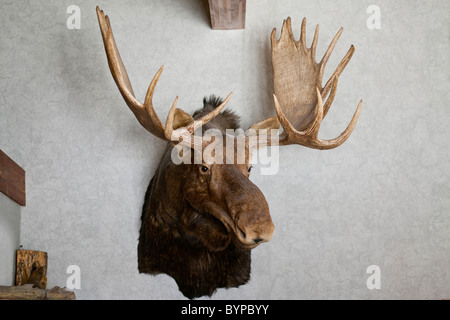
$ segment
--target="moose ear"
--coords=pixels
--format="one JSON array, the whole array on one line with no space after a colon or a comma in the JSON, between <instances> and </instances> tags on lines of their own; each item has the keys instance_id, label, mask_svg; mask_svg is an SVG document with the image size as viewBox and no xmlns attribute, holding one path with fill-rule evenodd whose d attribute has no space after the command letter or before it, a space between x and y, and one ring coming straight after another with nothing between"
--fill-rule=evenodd
<instances>
[{"instance_id":1,"label":"moose ear","mask_svg":"<svg viewBox=\"0 0 450 320\"><path fill-rule=\"evenodd\" d=\"M247 133L256 132L257 136L259 134L259 130L267 130L269 133L271 129L278 130L280 126L280 122L276 116L274 117L268 118L253 125L247 130Z\"/></svg>"},{"instance_id":2,"label":"moose ear","mask_svg":"<svg viewBox=\"0 0 450 320\"><path fill-rule=\"evenodd\" d=\"M175 113L173 123L173 130L175 130L182 127L185 127L194 122L194 119L188 114L182 110L177 108L175 111Z\"/></svg>"}]
</instances>

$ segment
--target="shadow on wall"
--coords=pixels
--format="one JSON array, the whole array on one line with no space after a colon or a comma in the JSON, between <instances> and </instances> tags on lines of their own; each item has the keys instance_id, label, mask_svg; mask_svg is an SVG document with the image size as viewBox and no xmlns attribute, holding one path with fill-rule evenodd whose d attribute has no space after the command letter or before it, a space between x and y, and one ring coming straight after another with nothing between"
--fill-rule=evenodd
<instances>
[{"instance_id":1,"label":"shadow on wall","mask_svg":"<svg viewBox=\"0 0 450 320\"><path fill-rule=\"evenodd\" d=\"M1 193L0 194L0 285L8 285L6 286L14 285L15 279L15 264L16 251L19 247L20 243L20 231L21 211L21 207L13 201Z\"/></svg>"},{"instance_id":2,"label":"shadow on wall","mask_svg":"<svg viewBox=\"0 0 450 320\"><path fill-rule=\"evenodd\" d=\"M207 0L199 0L200 3L201 1L201 9L203 9L201 13L200 15L199 13L199 18L202 18L205 23L209 25L207 26L211 26L210 16L209 5L209 1Z\"/></svg>"}]
</instances>

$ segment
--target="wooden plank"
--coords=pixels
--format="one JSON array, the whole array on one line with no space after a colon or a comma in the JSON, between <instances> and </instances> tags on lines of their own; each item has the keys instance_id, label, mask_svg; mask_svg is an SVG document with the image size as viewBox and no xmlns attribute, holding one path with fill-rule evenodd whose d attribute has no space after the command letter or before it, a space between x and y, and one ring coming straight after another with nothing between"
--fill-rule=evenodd
<instances>
[{"instance_id":1,"label":"wooden plank","mask_svg":"<svg viewBox=\"0 0 450 320\"><path fill-rule=\"evenodd\" d=\"M209 0L211 23L212 29L221 30L241 29L245 29L246 4L246 0Z\"/></svg>"},{"instance_id":2,"label":"wooden plank","mask_svg":"<svg viewBox=\"0 0 450 320\"><path fill-rule=\"evenodd\" d=\"M0 149L0 192L1 192L21 206L25 206L26 204L25 175L25 170L23 169L10 158Z\"/></svg>"},{"instance_id":3,"label":"wooden plank","mask_svg":"<svg viewBox=\"0 0 450 320\"><path fill-rule=\"evenodd\" d=\"M16 280L15 282L16 286L21 286L27 284L31 284L38 288L42 289L46 289L47 283L47 279L46 275L47 271L48 256L46 252L27 250L17 250L16 267Z\"/></svg>"},{"instance_id":4,"label":"wooden plank","mask_svg":"<svg viewBox=\"0 0 450 320\"><path fill-rule=\"evenodd\" d=\"M55 287L49 290L44 290L36 288L33 288L33 285L30 284L22 286L0 286L0 300L76 300L75 292L68 291L59 287Z\"/></svg>"}]
</instances>

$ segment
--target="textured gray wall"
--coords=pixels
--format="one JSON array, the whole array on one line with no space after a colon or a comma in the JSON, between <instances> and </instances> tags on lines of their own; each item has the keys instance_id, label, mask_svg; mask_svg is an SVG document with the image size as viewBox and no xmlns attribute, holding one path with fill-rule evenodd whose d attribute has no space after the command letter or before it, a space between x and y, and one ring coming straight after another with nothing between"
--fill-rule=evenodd
<instances>
[{"instance_id":1,"label":"textured gray wall","mask_svg":"<svg viewBox=\"0 0 450 320\"><path fill-rule=\"evenodd\" d=\"M15 281L15 272L16 250L19 249L20 241L21 213L21 207L13 201L8 198L1 193L0 194L0 285L14 285Z\"/></svg>"},{"instance_id":2,"label":"textured gray wall","mask_svg":"<svg viewBox=\"0 0 450 320\"><path fill-rule=\"evenodd\" d=\"M357 52L341 77L334 105L322 126L320 137L332 138L344 129L360 99L364 99L363 109L355 132L342 147L331 151L318 151L296 146L283 147L280 152L281 168L276 176L261 176L256 169L252 179L266 195L276 228L272 241L254 250L251 283L237 289L219 289L214 298L233 299L319 299L342 298L363 299L450 298L450 141L449 74L450 68L449 1L349 1L247 0L247 27L245 31L211 31L205 1L192 0L102 1L98 3L110 16L118 45L138 97L142 99L155 72L164 63L165 69L154 97L157 112L164 120L175 96L180 95L179 106L190 112L198 108L204 95L235 93L228 107L241 115L243 127L273 114L269 35L275 25L279 31L284 18L292 16L295 34L299 34L301 18L308 17L308 44L312 39L315 24L320 23L318 57L322 55L337 30L344 25L344 33L331 59L325 76L330 75L352 43ZM152 276L137 274L136 251L142 201L147 185L158 163L165 144L142 129L121 98L108 69L95 14L95 1L43 1L3 0L0 5L0 144L3 150L22 164L27 171L27 206L22 212L22 243L24 247L47 251L49 255L49 286L66 284L68 265L78 265L81 269L81 289L76 291L79 299L135 298L139 299L182 298L173 280L166 275ZM66 29L67 7L73 3L81 7L81 30ZM381 7L381 30L371 30L366 27L367 7L372 4ZM366 285L369 265L378 265L381 270L381 290L369 290Z\"/></svg>"}]
</instances>

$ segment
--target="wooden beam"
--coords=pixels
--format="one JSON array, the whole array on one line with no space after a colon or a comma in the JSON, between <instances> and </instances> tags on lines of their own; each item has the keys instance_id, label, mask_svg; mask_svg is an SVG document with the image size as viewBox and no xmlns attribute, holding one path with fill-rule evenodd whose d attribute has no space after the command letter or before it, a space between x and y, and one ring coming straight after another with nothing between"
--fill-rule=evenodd
<instances>
[{"instance_id":1,"label":"wooden beam","mask_svg":"<svg viewBox=\"0 0 450 320\"><path fill-rule=\"evenodd\" d=\"M44 290L32 287L34 285L29 284L22 286L0 286L0 300L76 300L75 292L68 291L59 287L55 287L49 290Z\"/></svg>"},{"instance_id":2,"label":"wooden beam","mask_svg":"<svg viewBox=\"0 0 450 320\"><path fill-rule=\"evenodd\" d=\"M21 206L25 206L26 204L25 175L25 170L23 169L10 158L0 149L0 192L1 192Z\"/></svg>"},{"instance_id":3,"label":"wooden beam","mask_svg":"<svg viewBox=\"0 0 450 320\"><path fill-rule=\"evenodd\" d=\"M239 29L245 29L246 4L246 0L209 0L211 23L212 29L222 30Z\"/></svg>"}]
</instances>

